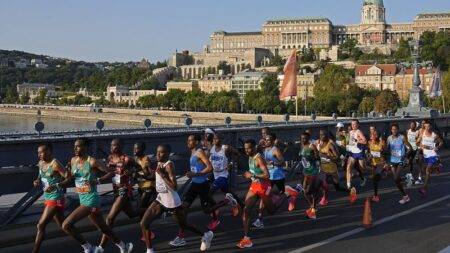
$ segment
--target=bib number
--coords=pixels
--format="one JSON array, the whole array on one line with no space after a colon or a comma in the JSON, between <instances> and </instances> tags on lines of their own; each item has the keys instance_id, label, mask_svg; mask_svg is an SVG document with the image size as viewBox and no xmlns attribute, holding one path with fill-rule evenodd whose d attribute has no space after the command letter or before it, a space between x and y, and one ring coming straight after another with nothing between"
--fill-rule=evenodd
<instances>
[{"instance_id":1,"label":"bib number","mask_svg":"<svg viewBox=\"0 0 450 253\"><path fill-rule=\"evenodd\" d=\"M91 191L91 187L89 181L85 180L81 181L75 181L76 191L81 194L85 194L90 192Z\"/></svg>"},{"instance_id":2,"label":"bib number","mask_svg":"<svg viewBox=\"0 0 450 253\"><path fill-rule=\"evenodd\" d=\"M44 189L47 189L45 188L49 187L49 183L47 179L45 178L41 178L41 181Z\"/></svg>"},{"instance_id":3,"label":"bib number","mask_svg":"<svg viewBox=\"0 0 450 253\"><path fill-rule=\"evenodd\" d=\"M325 157L321 157L321 162L326 163L330 163L331 161L331 159Z\"/></svg>"},{"instance_id":4,"label":"bib number","mask_svg":"<svg viewBox=\"0 0 450 253\"><path fill-rule=\"evenodd\" d=\"M118 185L122 184L121 183L121 175L117 175L117 173L112 179L113 184Z\"/></svg>"},{"instance_id":5,"label":"bib number","mask_svg":"<svg viewBox=\"0 0 450 253\"><path fill-rule=\"evenodd\" d=\"M391 153L392 156L397 157L402 157L402 152L399 150L393 150Z\"/></svg>"},{"instance_id":6,"label":"bib number","mask_svg":"<svg viewBox=\"0 0 450 253\"><path fill-rule=\"evenodd\" d=\"M303 158L302 159L302 165L304 168L308 168L312 166L311 165L310 163L307 159Z\"/></svg>"},{"instance_id":7,"label":"bib number","mask_svg":"<svg viewBox=\"0 0 450 253\"><path fill-rule=\"evenodd\" d=\"M371 153L372 157L376 158L380 158L381 157L381 153L376 151L371 151Z\"/></svg>"},{"instance_id":8,"label":"bib number","mask_svg":"<svg viewBox=\"0 0 450 253\"><path fill-rule=\"evenodd\" d=\"M166 193L168 192L167 188L165 184L157 184L156 187L156 191L159 193Z\"/></svg>"}]
</instances>

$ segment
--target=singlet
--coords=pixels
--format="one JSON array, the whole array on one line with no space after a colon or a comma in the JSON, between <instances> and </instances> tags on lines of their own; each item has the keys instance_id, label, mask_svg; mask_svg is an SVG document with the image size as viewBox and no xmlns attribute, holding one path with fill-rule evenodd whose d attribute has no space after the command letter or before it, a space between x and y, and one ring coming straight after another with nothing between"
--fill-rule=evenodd
<instances>
[{"instance_id":1,"label":"singlet","mask_svg":"<svg viewBox=\"0 0 450 253\"><path fill-rule=\"evenodd\" d=\"M392 163L398 163L403 162L406 152L406 148L404 142L404 136L399 134L396 138L392 135L388 137L387 142L390 152L390 157L389 161Z\"/></svg>"},{"instance_id":2,"label":"singlet","mask_svg":"<svg viewBox=\"0 0 450 253\"><path fill-rule=\"evenodd\" d=\"M324 154L329 157L333 155L333 154L330 149L333 144L331 141L332 140L329 140L326 145L323 145L322 141L320 141L318 142L319 152L323 154ZM321 157L321 162L322 164L329 163L333 163L335 162L330 159L325 157ZM332 158L336 158L338 157L334 157Z\"/></svg>"},{"instance_id":3,"label":"singlet","mask_svg":"<svg viewBox=\"0 0 450 253\"><path fill-rule=\"evenodd\" d=\"M260 156L260 154L258 153L254 156L249 158L248 165L249 163L249 169L250 173L254 174L255 175L261 175L263 174L263 170L256 165L256 158ZM262 181L260 180L262 179L257 178L253 181L258 182Z\"/></svg>"},{"instance_id":4,"label":"singlet","mask_svg":"<svg viewBox=\"0 0 450 253\"><path fill-rule=\"evenodd\" d=\"M226 147L225 145L222 145L219 150L220 151L216 151L216 146L213 146L210 151L210 159L213 169L214 178L216 179L220 177L224 177L227 178L228 176L228 159L225 153Z\"/></svg>"},{"instance_id":5,"label":"singlet","mask_svg":"<svg viewBox=\"0 0 450 253\"><path fill-rule=\"evenodd\" d=\"M424 146L431 148L431 149L423 148L423 152L424 158L428 158L437 156L437 154L435 150L432 149L437 145L435 143L436 139L436 135L433 131L431 135L432 136L426 136L425 132L423 132L421 140L421 145Z\"/></svg>"},{"instance_id":6,"label":"singlet","mask_svg":"<svg viewBox=\"0 0 450 253\"><path fill-rule=\"evenodd\" d=\"M78 159L73 163L71 165L71 172L75 178L75 184L76 190L79 196L80 201L80 205L91 207L99 207L99 198L96 185L91 185L90 181L95 180L95 175L90 163L91 157L89 156L80 166Z\"/></svg>"},{"instance_id":7,"label":"singlet","mask_svg":"<svg viewBox=\"0 0 450 253\"><path fill-rule=\"evenodd\" d=\"M310 176L314 176L319 174L319 166L317 165L317 161L315 157L314 156L312 148L311 149L312 144L309 145L311 146L304 148L306 147L302 147L302 149L300 152L301 162L303 167L303 171L305 175Z\"/></svg>"},{"instance_id":8,"label":"singlet","mask_svg":"<svg viewBox=\"0 0 450 253\"><path fill-rule=\"evenodd\" d=\"M162 205L167 208L175 208L180 206L181 204L181 200L178 194L174 189L170 188L161 176L157 173L155 173L156 190L158 193L156 200L157 201ZM169 164L173 163L173 162L169 160L163 164L161 162L156 166L161 166L165 169Z\"/></svg>"},{"instance_id":9,"label":"singlet","mask_svg":"<svg viewBox=\"0 0 450 253\"><path fill-rule=\"evenodd\" d=\"M125 161L126 155L122 155L121 154L119 162L115 162L109 161L108 165L112 168L115 174L115 175L112 179L113 187L114 191L120 188L128 188L130 191L132 187L131 182L131 178L127 175L126 174ZM120 185L121 187L118 186Z\"/></svg>"},{"instance_id":10,"label":"singlet","mask_svg":"<svg viewBox=\"0 0 450 253\"><path fill-rule=\"evenodd\" d=\"M155 186L155 181L153 180L149 180L141 177L139 178L138 179L138 187L139 189L143 189L154 188ZM137 157L136 156L135 160L138 165L139 163L140 169L138 172L138 175L139 173L142 177L144 175L143 170L144 167L150 167L150 163L147 164L147 161L143 161Z\"/></svg>"},{"instance_id":11,"label":"singlet","mask_svg":"<svg viewBox=\"0 0 450 253\"><path fill-rule=\"evenodd\" d=\"M44 165L44 161L40 161L38 165L40 178L44 189L50 186L50 185L54 185L61 182L62 178L59 173L55 173L55 169L53 167L54 164L58 164L59 162L55 159L54 159L49 163ZM57 189L57 188L50 192L45 192L44 190L43 196L45 200L56 200L60 199L64 197L64 191L61 189Z\"/></svg>"},{"instance_id":12,"label":"singlet","mask_svg":"<svg viewBox=\"0 0 450 253\"><path fill-rule=\"evenodd\" d=\"M383 141L378 141L377 143L373 141L369 141L369 145L370 153L372 157L371 162L373 166L379 165L380 164L384 162L384 158L382 154Z\"/></svg>"},{"instance_id":13,"label":"singlet","mask_svg":"<svg viewBox=\"0 0 450 253\"><path fill-rule=\"evenodd\" d=\"M357 142L358 133L361 131L359 130L353 130L348 134L350 134L349 139L348 145L346 147L347 151L348 151L354 154L359 154L363 152L358 146L358 140Z\"/></svg>"},{"instance_id":14,"label":"singlet","mask_svg":"<svg viewBox=\"0 0 450 253\"><path fill-rule=\"evenodd\" d=\"M205 165L200 161L198 156L196 155L198 151L197 149L194 154L190 156L190 170L195 173L200 173L205 167ZM205 183L207 180L207 175L199 175L201 176L196 176L192 178L192 183L199 183L197 184Z\"/></svg>"},{"instance_id":15,"label":"singlet","mask_svg":"<svg viewBox=\"0 0 450 253\"><path fill-rule=\"evenodd\" d=\"M282 167L269 164L268 161L272 161L274 163L278 162L278 160L273 154L276 148L274 145L272 148L268 148L264 149L264 158L266 162L269 173L269 176L270 180L280 180L285 178L284 172Z\"/></svg>"},{"instance_id":16,"label":"singlet","mask_svg":"<svg viewBox=\"0 0 450 253\"><path fill-rule=\"evenodd\" d=\"M413 150L417 150L418 148L416 141L417 140L418 132L417 130L415 131L410 130L412 129L408 129L407 134L407 139L410 144L411 145Z\"/></svg>"}]
</instances>

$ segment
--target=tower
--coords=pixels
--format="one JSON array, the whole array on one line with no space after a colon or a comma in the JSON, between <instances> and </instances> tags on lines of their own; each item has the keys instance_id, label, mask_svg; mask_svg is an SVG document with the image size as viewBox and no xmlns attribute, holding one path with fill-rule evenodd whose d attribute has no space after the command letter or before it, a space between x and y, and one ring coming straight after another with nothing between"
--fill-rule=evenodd
<instances>
[{"instance_id":1,"label":"tower","mask_svg":"<svg viewBox=\"0 0 450 253\"><path fill-rule=\"evenodd\" d=\"M385 8L383 2L383 0L364 0L363 5L361 12L361 23L364 24L385 23Z\"/></svg>"}]
</instances>

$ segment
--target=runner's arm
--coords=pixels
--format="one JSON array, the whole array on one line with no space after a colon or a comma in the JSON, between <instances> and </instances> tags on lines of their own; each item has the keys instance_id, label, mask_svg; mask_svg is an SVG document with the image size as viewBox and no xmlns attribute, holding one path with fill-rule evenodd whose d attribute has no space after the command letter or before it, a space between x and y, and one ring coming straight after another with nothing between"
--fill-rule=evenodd
<instances>
[{"instance_id":1,"label":"runner's arm","mask_svg":"<svg viewBox=\"0 0 450 253\"><path fill-rule=\"evenodd\" d=\"M158 173L164 181L168 187L169 186L172 190L176 190L177 188L177 183L175 171L173 162L170 162L170 163L166 165L165 169L167 173L164 173L159 166L157 168L155 173Z\"/></svg>"},{"instance_id":2,"label":"runner's arm","mask_svg":"<svg viewBox=\"0 0 450 253\"><path fill-rule=\"evenodd\" d=\"M272 154L276 157L277 161L277 162L272 165L279 166L283 166L285 162L284 158L279 148L275 148L274 154Z\"/></svg>"},{"instance_id":3,"label":"runner's arm","mask_svg":"<svg viewBox=\"0 0 450 253\"><path fill-rule=\"evenodd\" d=\"M444 144L444 142L440 134L436 134L436 138L437 144L435 148L436 151L440 149L441 149L441 148Z\"/></svg>"},{"instance_id":4,"label":"runner's arm","mask_svg":"<svg viewBox=\"0 0 450 253\"><path fill-rule=\"evenodd\" d=\"M197 174L204 175L209 173L213 171L212 165L207 156L203 150L199 150L197 154L201 162L206 166L200 173L195 173Z\"/></svg>"},{"instance_id":5,"label":"runner's arm","mask_svg":"<svg viewBox=\"0 0 450 253\"><path fill-rule=\"evenodd\" d=\"M256 166L257 166L264 172L260 175L253 175L254 177L262 179L269 179L269 174L267 166L265 162L262 158L261 156L257 156L256 159Z\"/></svg>"},{"instance_id":6,"label":"runner's arm","mask_svg":"<svg viewBox=\"0 0 450 253\"><path fill-rule=\"evenodd\" d=\"M94 184L98 184L112 178L114 175L114 171L112 170L108 167L98 160L94 158L91 158L91 161L90 161L92 168L96 169L105 173L106 174L94 181Z\"/></svg>"},{"instance_id":7,"label":"runner's arm","mask_svg":"<svg viewBox=\"0 0 450 253\"><path fill-rule=\"evenodd\" d=\"M56 187L65 188L67 187L71 180L68 175L69 175L70 170L66 170L57 159L55 161L52 167L53 167L54 171L60 175L63 179Z\"/></svg>"}]
</instances>

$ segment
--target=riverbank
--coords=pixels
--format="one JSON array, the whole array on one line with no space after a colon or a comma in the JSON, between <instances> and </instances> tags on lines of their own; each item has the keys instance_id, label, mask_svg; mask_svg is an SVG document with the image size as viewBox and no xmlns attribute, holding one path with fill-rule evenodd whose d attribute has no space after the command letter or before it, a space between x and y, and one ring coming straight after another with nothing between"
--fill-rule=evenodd
<instances>
[{"instance_id":1,"label":"riverbank","mask_svg":"<svg viewBox=\"0 0 450 253\"><path fill-rule=\"evenodd\" d=\"M106 123L110 122L117 123L125 123L137 126L142 126L144 120L148 118L152 121L152 125L156 127L173 126L182 126L187 115L193 119L193 125L216 125L224 123L226 117L231 117L232 121L231 124L247 123L251 123L255 122L258 115L262 116L264 122L284 122L284 115L262 114L245 114L231 113L209 112L191 112L177 111L155 110L132 109L120 108L102 108L103 113L91 112L89 107L63 106L16 105L12 104L0 104L0 114L32 116L37 116L39 112L42 118L64 119L78 121L96 121L100 119ZM310 117L300 116L290 116L290 121L301 121L310 120ZM330 119L330 117L317 117L317 120L323 120Z\"/></svg>"}]
</instances>

